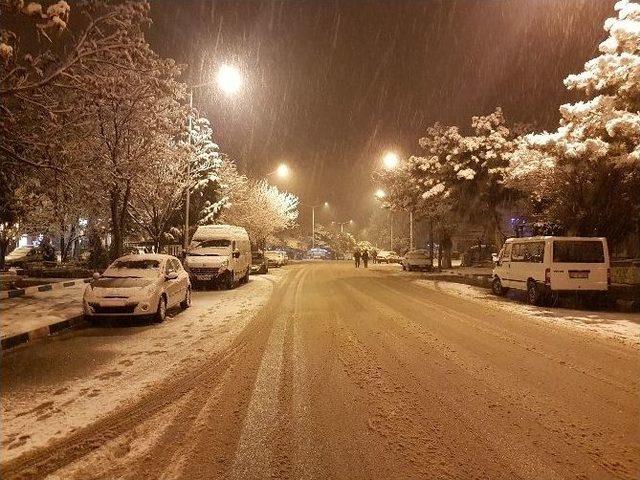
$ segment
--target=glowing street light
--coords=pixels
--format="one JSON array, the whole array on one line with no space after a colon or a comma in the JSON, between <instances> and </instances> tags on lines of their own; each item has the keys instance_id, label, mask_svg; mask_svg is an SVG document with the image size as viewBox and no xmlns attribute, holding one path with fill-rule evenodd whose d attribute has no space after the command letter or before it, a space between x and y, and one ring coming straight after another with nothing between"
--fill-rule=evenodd
<instances>
[{"instance_id":1,"label":"glowing street light","mask_svg":"<svg viewBox=\"0 0 640 480\"><path fill-rule=\"evenodd\" d=\"M375 197L379 199L381 199L386 197L386 193L384 190L380 189L378 189L374 194Z\"/></svg>"},{"instance_id":2,"label":"glowing street light","mask_svg":"<svg viewBox=\"0 0 640 480\"><path fill-rule=\"evenodd\" d=\"M271 175L275 175L282 179L287 178L290 174L290 170L289 168L286 164L282 163L280 164L279 164L277 168L271 172L265 175L265 178L271 176Z\"/></svg>"},{"instance_id":3,"label":"glowing street light","mask_svg":"<svg viewBox=\"0 0 640 480\"><path fill-rule=\"evenodd\" d=\"M394 170L399 164L400 160L398 155L394 152L390 151L391 152L388 152L384 155L382 160L384 168L388 170Z\"/></svg>"},{"instance_id":4,"label":"glowing street light","mask_svg":"<svg viewBox=\"0 0 640 480\"><path fill-rule=\"evenodd\" d=\"M323 205L324 205L325 208L328 208L329 206L329 202L325 201Z\"/></svg>"},{"instance_id":5,"label":"glowing street light","mask_svg":"<svg viewBox=\"0 0 640 480\"><path fill-rule=\"evenodd\" d=\"M288 166L286 164L282 163L283 164L280 164L276 170L276 172L277 176L281 178L285 178L289 176L290 171Z\"/></svg>"},{"instance_id":6,"label":"glowing street light","mask_svg":"<svg viewBox=\"0 0 640 480\"><path fill-rule=\"evenodd\" d=\"M222 65L217 75L217 82L220 88L227 94L235 94L242 87L242 77L239 70L233 66L224 64L226 65Z\"/></svg>"}]
</instances>

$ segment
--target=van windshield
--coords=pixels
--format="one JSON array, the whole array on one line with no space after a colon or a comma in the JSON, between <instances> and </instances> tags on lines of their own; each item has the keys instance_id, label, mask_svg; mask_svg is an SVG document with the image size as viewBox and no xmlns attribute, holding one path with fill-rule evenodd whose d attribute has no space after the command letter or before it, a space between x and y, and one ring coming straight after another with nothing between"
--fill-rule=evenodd
<instances>
[{"instance_id":1,"label":"van windshield","mask_svg":"<svg viewBox=\"0 0 640 480\"><path fill-rule=\"evenodd\" d=\"M210 239L208 240L204 240L200 241L194 240L191 246L193 248L217 248L215 247L221 248L228 247L231 245L231 241L227 239Z\"/></svg>"},{"instance_id":2,"label":"van windshield","mask_svg":"<svg viewBox=\"0 0 640 480\"><path fill-rule=\"evenodd\" d=\"M600 241L578 240L580 241L554 241L553 246L553 261L560 263L605 263L603 243Z\"/></svg>"}]
</instances>

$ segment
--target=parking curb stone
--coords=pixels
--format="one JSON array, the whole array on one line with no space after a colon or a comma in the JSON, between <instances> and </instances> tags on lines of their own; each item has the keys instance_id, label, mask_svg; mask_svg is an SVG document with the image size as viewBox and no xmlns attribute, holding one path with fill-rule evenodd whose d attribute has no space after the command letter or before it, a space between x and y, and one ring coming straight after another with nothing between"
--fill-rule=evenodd
<instances>
[{"instance_id":1,"label":"parking curb stone","mask_svg":"<svg viewBox=\"0 0 640 480\"><path fill-rule=\"evenodd\" d=\"M40 285L18 289L9 290L0 292L0 299L16 298L31 294L33 293L42 292L68 287L90 282L92 278L85 278L71 281L58 282L42 285Z\"/></svg>"},{"instance_id":2,"label":"parking curb stone","mask_svg":"<svg viewBox=\"0 0 640 480\"><path fill-rule=\"evenodd\" d=\"M16 334L1 339L1 350L2 354L15 348L36 340L42 338L50 336L66 330L79 327L85 324L84 315L78 314L66 319L60 320L45 326L42 326L29 331Z\"/></svg>"}]
</instances>

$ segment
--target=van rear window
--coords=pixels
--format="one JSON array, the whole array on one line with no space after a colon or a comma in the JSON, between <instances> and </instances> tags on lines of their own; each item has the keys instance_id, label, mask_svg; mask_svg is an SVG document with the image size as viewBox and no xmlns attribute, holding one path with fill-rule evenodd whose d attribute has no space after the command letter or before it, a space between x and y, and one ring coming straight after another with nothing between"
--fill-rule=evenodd
<instances>
[{"instance_id":1,"label":"van rear window","mask_svg":"<svg viewBox=\"0 0 640 480\"><path fill-rule=\"evenodd\" d=\"M553 241L553 261L560 263L604 263L604 250L602 241L563 241Z\"/></svg>"}]
</instances>

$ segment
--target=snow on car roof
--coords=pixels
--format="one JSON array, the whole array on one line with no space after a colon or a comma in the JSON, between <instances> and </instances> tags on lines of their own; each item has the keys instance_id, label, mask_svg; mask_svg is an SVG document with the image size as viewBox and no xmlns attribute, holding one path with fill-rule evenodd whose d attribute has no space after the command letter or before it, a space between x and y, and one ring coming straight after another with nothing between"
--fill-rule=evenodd
<instances>
[{"instance_id":1,"label":"snow on car roof","mask_svg":"<svg viewBox=\"0 0 640 480\"><path fill-rule=\"evenodd\" d=\"M172 258L177 258L173 256L166 254L129 254L118 258L117 261L124 260L124 261L147 260L152 260L163 261Z\"/></svg>"}]
</instances>

